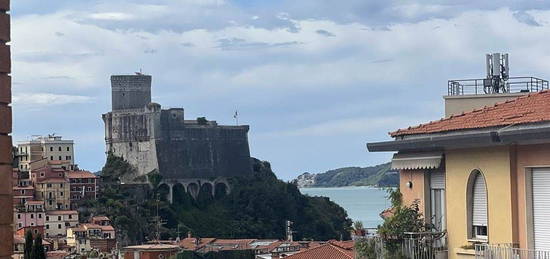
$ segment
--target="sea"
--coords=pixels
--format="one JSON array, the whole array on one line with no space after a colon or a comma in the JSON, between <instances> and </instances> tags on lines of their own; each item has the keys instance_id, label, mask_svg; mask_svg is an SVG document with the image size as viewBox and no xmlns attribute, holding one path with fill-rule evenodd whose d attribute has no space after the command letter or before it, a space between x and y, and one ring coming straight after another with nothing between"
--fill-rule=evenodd
<instances>
[{"instance_id":1,"label":"sea","mask_svg":"<svg viewBox=\"0 0 550 259\"><path fill-rule=\"evenodd\" d=\"M349 217L354 221L361 221L365 228L375 228L383 222L383 221L379 215L383 210L389 208L391 204L387 197L387 193L385 189L365 186L351 187L314 188L300 188L300 193L312 196L325 196L342 207L347 211Z\"/></svg>"}]
</instances>

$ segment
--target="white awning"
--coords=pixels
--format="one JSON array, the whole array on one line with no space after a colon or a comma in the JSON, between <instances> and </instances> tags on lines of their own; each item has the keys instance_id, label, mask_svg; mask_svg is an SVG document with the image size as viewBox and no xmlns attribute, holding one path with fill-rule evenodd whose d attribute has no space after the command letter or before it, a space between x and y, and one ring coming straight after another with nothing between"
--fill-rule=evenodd
<instances>
[{"instance_id":1,"label":"white awning","mask_svg":"<svg viewBox=\"0 0 550 259\"><path fill-rule=\"evenodd\" d=\"M429 153L425 152L421 153L394 154L391 168L395 170L402 170L406 169L410 170L421 169L435 169L439 168L442 160L443 155L442 152L431 152Z\"/></svg>"}]
</instances>

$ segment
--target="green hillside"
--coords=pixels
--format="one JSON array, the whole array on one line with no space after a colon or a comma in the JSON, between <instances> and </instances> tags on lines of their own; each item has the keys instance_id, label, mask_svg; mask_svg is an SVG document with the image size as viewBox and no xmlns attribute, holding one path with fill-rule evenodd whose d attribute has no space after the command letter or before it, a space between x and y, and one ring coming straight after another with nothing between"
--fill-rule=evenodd
<instances>
[{"instance_id":1,"label":"green hillside","mask_svg":"<svg viewBox=\"0 0 550 259\"><path fill-rule=\"evenodd\" d=\"M311 183L305 184L302 187L331 187L354 186L397 186L399 182L399 176L397 172L390 169L390 163L387 163L369 167L348 167L331 170L324 173L316 174L304 174L300 177L304 178L304 176L311 178Z\"/></svg>"}]
</instances>

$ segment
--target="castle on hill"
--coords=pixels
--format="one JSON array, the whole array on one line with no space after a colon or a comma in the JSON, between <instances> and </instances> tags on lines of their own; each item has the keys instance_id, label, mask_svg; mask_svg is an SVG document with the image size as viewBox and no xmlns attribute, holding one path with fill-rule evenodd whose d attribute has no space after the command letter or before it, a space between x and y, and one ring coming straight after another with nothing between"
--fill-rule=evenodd
<instances>
[{"instance_id":1,"label":"castle on hill","mask_svg":"<svg viewBox=\"0 0 550 259\"><path fill-rule=\"evenodd\" d=\"M193 188L201 188L202 183L210 179L211 188L215 188L216 183L211 179L224 179L228 177L252 174L248 137L249 125L235 126L219 125L214 121L208 121L203 118L185 120L183 108L162 109L160 104L151 102L151 86L152 76L139 73L135 75L111 75L112 99L112 111L102 115L105 126L105 138L107 151L123 158L135 167L135 175L126 175L120 180L124 183L133 183L147 174L156 170L162 175L164 182L168 184L182 183L186 189L194 181L199 185Z\"/></svg>"}]
</instances>

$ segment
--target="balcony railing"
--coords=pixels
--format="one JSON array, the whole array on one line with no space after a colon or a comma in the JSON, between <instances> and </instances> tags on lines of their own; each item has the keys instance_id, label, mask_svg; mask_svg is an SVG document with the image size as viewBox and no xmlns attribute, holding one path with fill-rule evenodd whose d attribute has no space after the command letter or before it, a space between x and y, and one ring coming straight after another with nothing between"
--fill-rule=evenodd
<instances>
[{"instance_id":1,"label":"balcony railing","mask_svg":"<svg viewBox=\"0 0 550 259\"><path fill-rule=\"evenodd\" d=\"M472 79L450 80L448 82L448 96L465 95L495 94L498 93L514 93L533 92L537 92L542 90L549 89L549 82L546 80L534 77L510 77L506 82L502 88L494 89L492 79Z\"/></svg>"},{"instance_id":2,"label":"balcony railing","mask_svg":"<svg viewBox=\"0 0 550 259\"><path fill-rule=\"evenodd\" d=\"M537 250L527 249L520 249L513 245L509 244L475 244L475 258L478 259L546 259L550 258L550 251Z\"/></svg>"},{"instance_id":3,"label":"balcony railing","mask_svg":"<svg viewBox=\"0 0 550 259\"><path fill-rule=\"evenodd\" d=\"M398 251L390 252L388 246L389 244L385 243L383 239L377 236L367 236L363 238L368 242L372 242L372 246L374 254L367 257L356 257L361 259L365 258L389 259L398 256L403 256L409 259L442 259L447 258L446 232L407 232L404 239L394 243L393 247L397 244Z\"/></svg>"}]
</instances>

